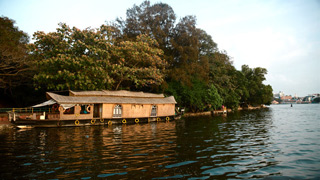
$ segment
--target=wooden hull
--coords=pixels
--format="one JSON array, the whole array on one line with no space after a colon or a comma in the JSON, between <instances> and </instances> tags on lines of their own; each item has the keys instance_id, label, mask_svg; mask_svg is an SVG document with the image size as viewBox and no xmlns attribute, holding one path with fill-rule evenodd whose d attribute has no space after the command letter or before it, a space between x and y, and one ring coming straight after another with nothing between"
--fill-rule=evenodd
<instances>
[{"instance_id":1,"label":"wooden hull","mask_svg":"<svg viewBox=\"0 0 320 180\"><path fill-rule=\"evenodd\" d=\"M159 117L139 118L135 118L125 119L121 118L113 119L101 119L93 118L95 119L64 120L52 120L48 119L44 120L37 120L27 119L17 118L14 122L13 120L10 122L18 128L24 128L45 127L72 127L83 126L106 125L123 124L147 123L150 122L162 122L171 121L175 119L179 119L181 117L179 116L168 116L166 117Z\"/></svg>"}]
</instances>

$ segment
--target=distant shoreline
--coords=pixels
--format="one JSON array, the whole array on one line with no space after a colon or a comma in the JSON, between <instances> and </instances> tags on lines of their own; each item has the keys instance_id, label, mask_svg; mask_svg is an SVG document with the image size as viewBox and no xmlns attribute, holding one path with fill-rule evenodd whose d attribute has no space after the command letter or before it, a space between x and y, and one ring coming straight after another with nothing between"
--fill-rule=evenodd
<instances>
[{"instance_id":1,"label":"distant shoreline","mask_svg":"<svg viewBox=\"0 0 320 180\"><path fill-rule=\"evenodd\" d=\"M227 113L223 113L223 111L221 110L208 111L202 112L191 113L191 112L186 113L182 116L188 117L195 116L200 116L204 115L202 116L215 115L221 115L226 114L234 111L230 110L232 109L227 109ZM268 108L270 107L264 105L255 107L250 106L247 108L243 108L239 107L237 110L237 111L248 110L252 110Z\"/></svg>"}]
</instances>

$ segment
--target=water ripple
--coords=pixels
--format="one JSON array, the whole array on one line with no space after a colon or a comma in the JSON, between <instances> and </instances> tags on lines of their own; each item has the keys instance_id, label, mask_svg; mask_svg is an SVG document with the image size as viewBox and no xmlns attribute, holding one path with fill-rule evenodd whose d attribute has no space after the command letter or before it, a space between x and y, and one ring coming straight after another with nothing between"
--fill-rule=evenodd
<instances>
[{"instance_id":1,"label":"water ripple","mask_svg":"<svg viewBox=\"0 0 320 180\"><path fill-rule=\"evenodd\" d=\"M137 179L283 179L316 179L320 177L320 140L320 105L297 105L292 108L284 106L274 106L266 110L238 112L227 116L214 116L192 117L166 123L156 123L116 126L100 126L68 128L31 129L22 131L10 128L0 128L0 179Z\"/></svg>"}]
</instances>

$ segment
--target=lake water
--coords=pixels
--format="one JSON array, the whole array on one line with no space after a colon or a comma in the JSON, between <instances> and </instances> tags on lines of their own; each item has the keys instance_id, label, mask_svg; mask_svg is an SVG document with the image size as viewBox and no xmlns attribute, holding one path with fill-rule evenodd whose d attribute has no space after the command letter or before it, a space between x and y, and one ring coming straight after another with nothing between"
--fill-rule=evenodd
<instances>
[{"instance_id":1,"label":"lake water","mask_svg":"<svg viewBox=\"0 0 320 180\"><path fill-rule=\"evenodd\" d=\"M132 125L61 128L44 128L24 130L13 129L7 126L0 126L0 179L320 179L320 104L296 105L287 105L274 105L268 109L231 113L226 116L206 116L187 118L175 121Z\"/></svg>"}]
</instances>

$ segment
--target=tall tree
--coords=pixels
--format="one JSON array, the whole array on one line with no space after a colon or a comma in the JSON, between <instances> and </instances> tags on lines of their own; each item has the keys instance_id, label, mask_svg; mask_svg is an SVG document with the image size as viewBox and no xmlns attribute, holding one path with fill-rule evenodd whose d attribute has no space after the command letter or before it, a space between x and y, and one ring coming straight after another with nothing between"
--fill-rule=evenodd
<instances>
[{"instance_id":1,"label":"tall tree","mask_svg":"<svg viewBox=\"0 0 320 180\"><path fill-rule=\"evenodd\" d=\"M173 95L176 99L179 105L187 108L187 111L197 112L202 111L204 111L208 106L206 98L212 94L208 95L208 89L205 83L198 79L193 78L192 82L192 86L190 86L186 85L179 81L175 81L173 80L167 83L169 84L169 85L165 92L166 94Z\"/></svg>"},{"instance_id":2,"label":"tall tree","mask_svg":"<svg viewBox=\"0 0 320 180\"><path fill-rule=\"evenodd\" d=\"M213 85L215 84L211 84L208 88L207 92L207 96L206 99L205 99L208 105L208 110L215 110L219 109L222 105L223 104L223 100L219 94L217 88Z\"/></svg>"},{"instance_id":3,"label":"tall tree","mask_svg":"<svg viewBox=\"0 0 320 180\"><path fill-rule=\"evenodd\" d=\"M172 8L168 4L162 3L157 3L151 6L150 1L147 0L142 3L139 6L135 5L127 10L126 16L127 16L125 20L118 18L116 20L116 24L121 31L125 39L133 39L138 35L145 34L156 40L159 44L159 48L161 48L164 52L164 57L168 63L172 61L171 51L172 51L171 39L176 18L176 16Z\"/></svg>"},{"instance_id":4,"label":"tall tree","mask_svg":"<svg viewBox=\"0 0 320 180\"><path fill-rule=\"evenodd\" d=\"M241 97L238 93L237 78L238 74L228 54L224 51L216 51L209 59L209 68L210 66L209 74L210 82L214 84L216 87L220 96L221 96L223 100L223 104L229 108L233 109L237 109Z\"/></svg>"},{"instance_id":5,"label":"tall tree","mask_svg":"<svg viewBox=\"0 0 320 180\"><path fill-rule=\"evenodd\" d=\"M131 38L141 33L145 33L156 39L160 45L159 47L164 51L164 58L168 64L166 80L167 84L163 86L167 93L176 95L177 101L195 111L202 109L206 106L201 103L196 103L199 99L208 104L216 104L215 107L220 104L222 98L223 104L235 110L242 103L252 101L253 89L250 90L250 84L254 85L252 81L247 78L243 73L235 68L231 59L225 51L221 51L217 48L217 44L212 39L205 31L196 27L197 20L195 16L186 16L182 18L175 24L176 16L170 6L162 3L157 3L151 6L150 1L146 0L139 6L135 5L131 8L127 10L127 16L125 20L117 19L117 23L124 38ZM204 99L198 94L205 94L207 88L212 88L211 94L218 94L214 97L207 94ZM269 93L270 88L262 86L256 92L268 91ZM211 98L218 98L217 103L213 102ZM217 90L217 93L212 93L215 89ZM198 98L194 101L193 96Z\"/></svg>"},{"instance_id":6,"label":"tall tree","mask_svg":"<svg viewBox=\"0 0 320 180\"><path fill-rule=\"evenodd\" d=\"M157 42L146 36L142 35L137 37L135 41L129 41L117 42L115 28L104 25L97 29L90 29L80 30L75 27L71 28L65 24L60 24L60 28L57 28L57 32L46 33L42 32L37 32L34 34L35 42L29 46L32 50L32 56L40 70L34 78L38 89L45 87L49 89L60 90L70 89L79 90L117 89L125 82L127 83L121 88L130 89L132 85L135 87L146 86L150 84L160 85L163 80L163 71L165 66L164 62L161 58L162 51L157 48Z\"/></svg>"},{"instance_id":7,"label":"tall tree","mask_svg":"<svg viewBox=\"0 0 320 180\"><path fill-rule=\"evenodd\" d=\"M164 51L164 58L168 65L166 76L166 82L163 87L167 88L166 92L169 94L174 94L178 102L194 111L202 110L207 107L208 102L213 102L205 99L213 96L208 95L209 71L209 57L212 56L217 49L217 45L205 31L196 27L196 16L188 16L181 18L175 26L176 15L169 5L162 3L157 3L151 6L150 1L145 1L139 5L135 5L131 8L127 10L127 16L125 20L121 19L116 20L118 26L123 34L124 39L130 39L141 33L145 33L156 39L159 43L159 47Z\"/></svg>"},{"instance_id":8,"label":"tall tree","mask_svg":"<svg viewBox=\"0 0 320 180\"><path fill-rule=\"evenodd\" d=\"M169 75L172 79L180 81L184 84L192 85L191 81L194 77L207 81L208 73L208 62L206 58L202 58L200 55L201 46L200 41L201 30L196 28L196 18L193 16L187 16L182 18L175 28L175 32L172 41L173 46L174 66L170 74Z\"/></svg>"},{"instance_id":9,"label":"tall tree","mask_svg":"<svg viewBox=\"0 0 320 180\"><path fill-rule=\"evenodd\" d=\"M55 90L60 90L73 89L77 90L96 89L110 89L112 82L110 75L107 69L111 55L110 54L111 49L110 36L106 29L108 27L102 27L100 31L90 29L80 30L76 28L71 28L65 24L60 24L60 28L57 28L57 32L44 33L39 31L34 34L35 43L30 45L31 51L39 72L34 77L36 88L41 88Z\"/></svg>"},{"instance_id":10,"label":"tall tree","mask_svg":"<svg viewBox=\"0 0 320 180\"><path fill-rule=\"evenodd\" d=\"M146 86L159 85L164 81L164 72L166 65L165 60L161 58L163 53L163 51L155 47L158 47L157 41L145 35L138 35L136 41L124 41L119 43L119 45L112 54L113 54L112 61L113 62L110 69L112 74L110 74L116 85L115 89L119 88L121 84L126 83L128 88L132 85L137 88Z\"/></svg>"},{"instance_id":11,"label":"tall tree","mask_svg":"<svg viewBox=\"0 0 320 180\"><path fill-rule=\"evenodd\" d=\"M246 89L247 89L249 95L247 99L247 103L252 105L269 104L270 104L273 95L272 94L272 87L269 85L264 85L262 81L266 80L265 75L267 74L267 70L264 68L259 67L251 69L248 65L243 65L241 71L244 75L247 81L247 85Z\"/></svg>"},{"instance_id":12,"label":"tall tree","mask_svg":"<svg viewBox=\"0 0 320 180\"><path fill-rule=\"evenodd\" d=\"M21 85L30 80L30 68L29 63L27 59L28 55L27 50L27 45L29 41L28 35L14 26L15 21L5 17L0 17L0 89L10 89L17 86Z\"/></svg>"}]
</instances>

